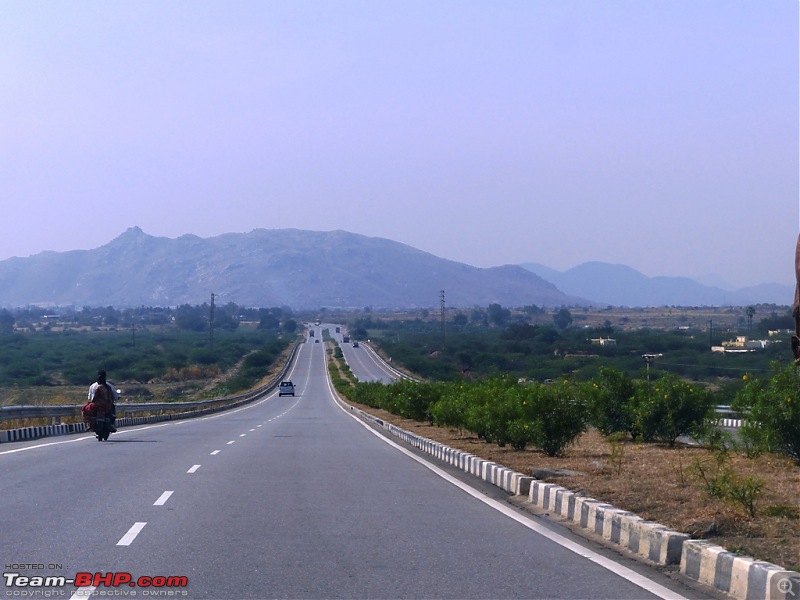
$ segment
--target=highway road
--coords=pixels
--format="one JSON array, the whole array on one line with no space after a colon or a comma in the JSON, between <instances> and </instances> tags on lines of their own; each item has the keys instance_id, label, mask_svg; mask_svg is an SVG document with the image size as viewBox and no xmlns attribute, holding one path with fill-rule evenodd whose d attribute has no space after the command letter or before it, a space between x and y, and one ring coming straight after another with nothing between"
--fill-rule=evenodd
<instances>
[{"instance_id":1,"label":"highway road","mask_svg":"<svg viewBox=\"0 0 800 600\"><path fill-rule=\"evenodd\" d=\"M254 598L705 598L700 592L645 566L587 542L512 505L500 491L428 461L394 441L389 441L336 404L326 373L324 343L304 343L290 373L299 395L279 398L276 392L246 407L207 417L122 429L103 444L86 434L0 445L2 583L3 597L84 597L88 594L117 597ZM108 587L102 578L80 588L59 586L59 579L90 578L111 572L123 586ZM126 580L146 584L148 578L172 587L129 586Z\"/></svg>"}]
</instances>

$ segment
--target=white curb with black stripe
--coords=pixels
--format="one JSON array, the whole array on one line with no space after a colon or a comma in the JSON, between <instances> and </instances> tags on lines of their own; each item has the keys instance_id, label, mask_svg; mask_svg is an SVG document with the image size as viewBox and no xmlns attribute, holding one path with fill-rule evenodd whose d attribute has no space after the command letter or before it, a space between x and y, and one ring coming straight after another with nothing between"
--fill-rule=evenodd
<instances>
[{"instance_id":1,"label":"white curb with black stripe","mask_svg":"<svg viewBox=\"0 0 800 600\"><path fill-rule=\"evenodd\" d=\"M689 536L610 505L551 483L546 483L511 470L503 466L417 435L393 425L345 403L346 407L361 417L378 425L396 437L448 464L497 486L508 493L524 496L532 504L602 538L608 542L654 564L665 566L678 566L683 575L740 600L762 599L767 600L796 600L800 595L800 573L788 571L777 565L735 555L722 548L700 540L691 540Z\"/></svg>"}]
</instances>

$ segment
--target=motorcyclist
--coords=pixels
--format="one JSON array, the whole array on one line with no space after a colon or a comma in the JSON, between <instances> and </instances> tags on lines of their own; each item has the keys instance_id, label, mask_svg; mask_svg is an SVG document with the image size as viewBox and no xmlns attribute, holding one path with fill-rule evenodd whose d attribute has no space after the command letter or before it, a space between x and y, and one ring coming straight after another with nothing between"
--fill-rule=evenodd
<instances>
[{"instance_id":1,"label":"motorcyclist","mask_svg":"<svg viewBox=\"0 0 800 600\"><path fill-rule=\"evenodd\" d=\"M102 412L107 413L110 419L110 432L116 432L117 430L114 425L116 418L116 403L119 398L114 386L107 381L107 375L105 370L99 370L96 381L90 386L88 394L88 401L97 404L97 409ZM105 392L101 389L97 390L102 387L105 388Z\"/></svg>"}]
</instances>

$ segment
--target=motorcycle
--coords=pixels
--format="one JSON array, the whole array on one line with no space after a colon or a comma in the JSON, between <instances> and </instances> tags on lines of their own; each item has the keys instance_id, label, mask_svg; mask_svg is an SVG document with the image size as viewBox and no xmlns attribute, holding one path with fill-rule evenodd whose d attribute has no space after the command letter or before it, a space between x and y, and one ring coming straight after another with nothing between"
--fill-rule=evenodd
<instances>
[{"instance_id":1,"label":"motorcycle","mask_svg":"<svg viewBox=\"0 0 800 600\"><path fill-rule=\"evenodd\" d=\"M106 441L112 431L112 420L110 415L106 414L107 415L93 417L92 422L92 429L98 441Z\"/></svg>"},{"instance_id":2,"label":"motorcycle","mask_svg":"<svg viewBox=\"0 0 800 600\"><path fill-rule=\"evenodd\" d=\"M82 413L89 430L93 431L98 441L106 441L111 433L117 431L114 425L115 417L115 411L113 405L111 411L107 411L99 410L98 406L89 401L82 409Z\"/></svg>"}]
</instances>

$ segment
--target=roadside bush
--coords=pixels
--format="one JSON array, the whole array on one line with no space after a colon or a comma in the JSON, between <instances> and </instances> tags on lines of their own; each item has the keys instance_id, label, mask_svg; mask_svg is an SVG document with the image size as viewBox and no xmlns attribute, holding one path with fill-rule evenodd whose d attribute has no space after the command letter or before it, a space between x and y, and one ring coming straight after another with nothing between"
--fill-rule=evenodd
<instances>
[{"instance_id":1,"label":"roadside bush","mask_svg":"<svg viewBox=\"0 0 800 600\"><path fill-rule=\"evenodd\" d=\"M415 383L404 379L387 386L394 399L393 404L397 413L402 417L422 421L431 421L430 407L440 399L443 387L439 384L423 383Z\"/></svg>"},{"instance_id":2,"label":"roadside bush","mask_svg":"<svg viewBox=\"0 0 800 600\"><path fill-rule=\"evenodd\" d=\"M665 442L672 448L680 436L688 435L703 427L713 415L714 403L713 395L706 390L687 383L672 374L664 374L653 383L637 382L633 401L634 417L634 431L646 442L658 441Z\"/></svg>"},{"instance_id":3,"label":"roadside bush","mask_svg":"<svg viewBox=\"0 0 800 600\"><path fill-rule=\"evenodd\" d=\"M510 425L522 418L522 402L520 396L520 385L515 385L497 390L497 395L487 405L486 417L487 421L487 440L491 440L499 446L504 447L511 439ZM519 439L519 432L515 431L516 435L515 439Z\"/></svg>"},{"instance_id":4,"label":"roadside bush","mask_svg":"<svg viewBox=\"0 0 800 600\"><path fill-rule=\"evenodd\" d=\"M527 445L535 441L536 429L534 425L527 420L521 418L511 421L508 425L508 436L509 442L514 449L520 451L525 449Z\"/></svg>"},{"instance_id":5,"label":"roadside bush","mask_svg":"<svg viewBox=\"0 0 800 600\"><path fill-rule=\"evenodd\" d=\"M509 405L509 390L517 384L508 378L497 377L474 383L463 385L463 392L466 399L465 422L465 428L490 443L496 442L502 446L508 441L506 429L509 420L516 418L513 411Z\"/></svg>"},{"instance_id":6,"label":"roadside bush","mask_svg":"<svg viewBox=\"0 0 800 600\"><path fill-rule=\"evenodd\" d=\"M575 442L588 427L586 402L577 391L574 385L565 380L549 384L536 384L522 388L523 419L529 423L532 430L529 438L532 444L549 456L560 456L568 446Z\"/></svg>"},{"instance_id":7,"label":"roadside bush","mask_svg":"<svg viewBox=\"0 0 800 600\"><path fill-rule=\"evenodd\" d=\"M746 414L746 418L739 432L745 444L750 444L763 451L780 453L790 457L800 465L800 372L793 364L780 370L766 383L759 380L749 381L736 397L731 407Z\"/></svg>"},{"instance_id":8,"label":"roadside bush","mask_svg":"<svg viewBox=\"0 0 800 600\"><path fill-rule=\"evenodd\" d=\"M618 432L633 433L634 429L634 416L631 404L635 394L636 388L633 380L628 374L613 368L601 367L597 376L584 388L587 402L587 407L590 423L605 436Z\"/></svg>"},{"instance_id":9,"label":"roadside bush","mask_svg":"<svg viewBox=\"0 0 800 600\"><path fill-rule=\"evenodd\" d=\"M443 390L439 400L430 407L430 413L434 424L438 426L447 427L454 427L461 431L465 430L466 424L466 420L465 416L468 404L467 396L464 392L464 384L458 384L449 386Z\"/></svg>"},{"instance_id":10,"label":"roadside bush","mask_svg":"<svg viewBox=\"0 0 800 600\"><path fill-rule=\"evenodd\" d=\"M731 465L727 450L719 449L714 453L713 460L707 460L696 459L692 466L693 472L702 485L704 490L709 497L719 499L733 506L742 508L751 519L757 515L757 503L761 496L766 484L764 480L752 475L743 477L736 473Z\"/></svg>"}]
</instances>

